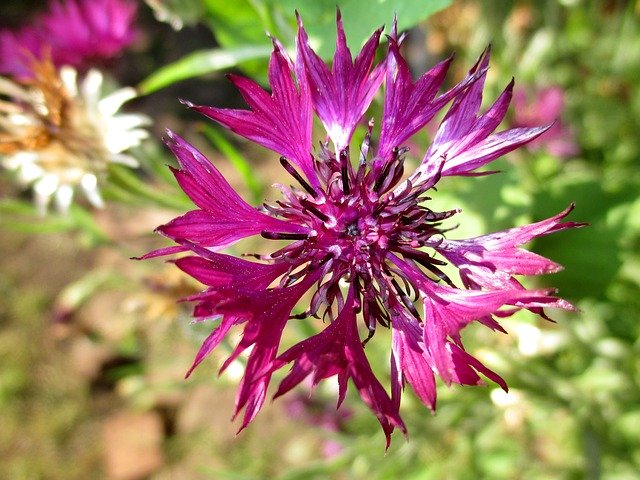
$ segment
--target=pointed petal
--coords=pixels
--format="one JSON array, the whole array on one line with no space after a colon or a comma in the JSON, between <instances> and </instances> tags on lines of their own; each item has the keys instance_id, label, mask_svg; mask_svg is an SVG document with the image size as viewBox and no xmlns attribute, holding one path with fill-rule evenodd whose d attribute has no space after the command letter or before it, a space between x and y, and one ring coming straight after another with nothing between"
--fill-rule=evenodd
<instances>
[{"instance_id":1,"label":"pointed petal","mask_svg":"<svg viewBox=\"0 0 640 480\"><path fill-rule=\"evenodd\" d=\"M452 58L446 60L439 63L420 77L418 81L414 84L411 77L409 66L401 54L396 40L390 39L389 46L389 54L387 60L386 82L383 118L377 157L382 161L388 158L394 148L402 146L405 141L430 121L437 112L461 89L461 84L435 100L436 94L443 82Z\"/></svg>"},{"instance_id":2,"label":"pointed petal","mask_svg":"<svg viewBox=\"0 0 640 480\"><path fill-rule=\"evenodd\" d=\"M406 314L404 310L397 309L392 314L392 339L393 351L398 360L403 377L409 383L420 400L434 412L436 406L436 387L434 374L428 358L425 354L423 344L421 328L416 319Z\"/></svg>"},{"instance_id":3,"label":"pointed petal","mask_svg":"<svg viewBox=\"0 0 640 480\"><path fill-rule=\"evenodd\" d=\"M200 282L210 287L239 287L257 290L265 289L277 278L286 272L291 266L285 263L275 264L265 264L247 261L239 258L212 252L192 243L192 249L198 252L202 251L206 252L206 259L199 256L183 257L173 261L179 268Z\"/></svg>"},{"instance_id":4,"label":"pointed petal","mask_svg":"<svg viewBox=\"0 0 640 480\"><path fill-rule=\"evenodd\" d=\"M253 295L246 299L241 307L245 312L247 308L246 301L251 302L254 314L246 328L233 356L252 345L253 348L248 358L243 378L236 397L236 409L234 418L241 410L245 410L240 430L244 429L256 416L264 403L266 393L274 368L274 364L281 336L293 308L300 298L317 279L318 274L307 277L300 283L288 288L268 291L262 296Z\"/></svg>"},{"instance_id":5,"label":"pointed petal","mask_svg":"<svg viewBox=\"0 0 640 480\"><path fill-rule=\"evenodd\" d=\"M286 363L295 362L291 372L282 382L275 396L284 394L313 372L315 384L320 380L338 374L341 386L339 405L344 397L347 377L351 377L361 397L378 419L387 438L387 447L391 434L396 427L406 433L406 429L397 409L399 405L392 401L372 371L358 335L354 305L354 289L350 289L342 309L334 321L321 332L297 344L279 356L274 367L279 368Z\"/></svg>"},{"instance_id":6,"label":"pointed petal","mask_svg":"<svg viewBox=\"0 0 640 480\"><path fill-rule=\"evenodd\" d=\"M381 29L374 32L354 61L347 46L341 16L338 10L336 22L337 28L336 50L331 71L324 62L309 46L308 38L298 15L297 52L302 61L312 97L315 110L338 151L346 149L357 125L365 113L384 78L384 68L379 65L371 71L375 54L381 33Z\"/></svg>"},{"instance_id":7,"label":"pointed petal","mask_svg":"<svg viewBox=\"0 0 640 480\"><path fill-rule=\"evenodd\" d=\"M482 91L484 87L485 80L490 57L490 50L486 49L481 55L476 63L469 71L467 78L477 76L477 79L459 96L455 100L441 123L434 139L425 157L426 158L436 157L441 155L442 146L448 145L468 133L476 117L482 102Z\"/></svg>"},{"instance_id":8,"label":"pointed petal","mask_svg":"<svg viewBox=\"0 0 640 480\"><path fill-rule=\"evenodd\" d=\"M182 170L175 170L174 174L178 182L185 192L202 210L191 211L158 228L158 232L175 240L188 240L203 246L221 249L243 238L257 234L264 230L282 232L303 233L307 228L265 215L249 205L235 192L220 173L200 152L177 135L169 131L167 143L180 163Z\"/></svg>"},{"instance_id":9,"label":"pointed petal","mask_svg":"<svg viewBox=\"0 0 640 480\"><path fill-rule=\"evenodd\" d=\"M537 275L559 271L562 267L556 263L546 258L518 247L538 237L567 229L581 227L585 224L573 222L561 222L574 208L573 204L561 212L550 218L531 224L464 240L450 240L446 239L436 248L438 252L459 268L468 270L471 275L478 277L475 281L482 282L482 277L496 277L504 279L514 275ZM505 280L499 280L498 285L502 284Z\"/></svg>"},{"instance_id":10,"label":"pointed petal","mask_svg":"<svg viewBox=\"0 0 640 480\"><path fill-rule=\"evenodd\" d=\"M531 128L516 128L507 130L491 135L458 155L448 157L442 172L442 176L460 175L464 175L477 169L529 142L537 138L549 129L551 125Z\"/></svg>"},{"instance_id":11,"label":"pointed petal","mask_svg":"<svg viewBox=\"0 0 640 480\"><path fill-rule=\"evenodd\" d=\"M293 70L291 62L278 43L274 41L274 48L269 65L269 79L272 90L271 96L252 80L230 75L231 80L240 91L252 110L223 109L205 106L197 106L187 103L189 107L216 121L238 134L284 156L299 167L313 186L319 185L311 160L312 149L312 114L311 101L305 78L299 78L297 87L292 78Z\"/></svg>"},{"instance_id":12,"label":"pointed petal","mask_svg":"<svg viewBox=\"0 0 640 480\"><path fill-rule=\"evenodd\" d=\"M230 329L239 319L238 317L227 315L222 317L220 325L213 330L202 343L191 366L185 374L185 378L188 378L199 364L216 348L226 335Z\"/></svg>"},{"instance_id":13,"label":"pointed petal","mask_svg":"<svg viewBox=\"0 0 640 480\"><path fill-rule=\"evenodd\" d=\"M508 392L508 388L504 379L483 364L477 359L468 353L458 345L449 342L448 346L451 353L453 372L454 373L453 380L456 383L466 385L477 385L482 383L482 382L476 371L481 373L498 385L504 390Z\"/></svg>"}]
</instances>

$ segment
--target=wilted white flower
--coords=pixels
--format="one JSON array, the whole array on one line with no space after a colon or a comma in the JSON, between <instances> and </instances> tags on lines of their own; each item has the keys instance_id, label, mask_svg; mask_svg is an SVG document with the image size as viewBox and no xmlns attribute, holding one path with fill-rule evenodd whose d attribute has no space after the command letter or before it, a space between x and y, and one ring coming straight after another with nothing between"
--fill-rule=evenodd
<instances>
[{"instance_id":1,"label":"wilted white flower","mask_svg":"<svg viewBox=\"0 0 640 480\"><path fill-rule=\"evenodd\" d=\"M66 212L71 204L75 189L80 187L89 202L98 209L104 205L98 188L110 162L136 167L138 163L134 158L124 152L140 143L149 134L142 127L151 121L143 114L117 113L123 104L137 95L133 88L124 88L102 97L103 75L97 70L91 70L79 80L76 70L67 66L57 70L50 59L32 62L33 79L18 81L0 77L0 162L5 168L16 172L19 184L33 188L35 203L40 213L45 214L53 198L59 212Z\"/></svg>"}]
</instances>

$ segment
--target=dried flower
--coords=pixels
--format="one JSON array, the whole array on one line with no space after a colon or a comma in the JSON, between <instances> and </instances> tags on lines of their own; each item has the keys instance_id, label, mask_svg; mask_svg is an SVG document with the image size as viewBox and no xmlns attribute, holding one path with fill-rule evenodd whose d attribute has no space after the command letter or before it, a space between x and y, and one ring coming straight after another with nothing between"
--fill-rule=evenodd
<instances>
[{"instance_id":1,"label":"dried flower","mask_svg":"<svg viewBox=\"0 0 640 480\"><path fill-rule=\"evenodd\" d=\"M40 59L50 55L55 66L69 65L83 71L92 65L118 56L135 38L137 34L133 24L136 16L137 4L130 0L50 0L48 11L42 13L35 18L33 22L15 31L5 29L0 31L0 73L23 78L30 77L33 73L30 66L33 57Z\"/></svg>"},{"instance_id":2,"label":"dried flower","mask_svg":"<svg viewBox=\"0 0 640 480\"><path fill-rule=\"evenodd\" d=\"M482 374L507 390L504 380L463 349L460 330L474 320L496 330L503 330L493 316L505 316L524 308L543 315L542 307L574 308L548 289L528 290L512 276L551 273L561 268L555 263L518 247L533 238L579 225L562 221L572 207L551 218L537 223L467 240L448 240L444 222L459 212L457 208L442 212L431 210L427 194L443 176L474 176L480 167L539 136L549 127L519 128L493 133L506 114L513 87L512 82L486 112L478 114L490 54L487 50L461 82L438 96L451 58L438 64L414 82L402 54L394 26L386 59L373 66L381 30L376 31L353 61L338 13L336 52L330 69L309 46L304 28L299 24L296 61L292 62L276 39L269 67L270 94L249 79L229 75L250 107L250 111L187 105L240 135L278 153L283 167L298 183L300 188L280 186L283 199L257 209L243 201L218 171L198 150L170 131L167 142L180 164L175 178L198 208L158 228L159 232L179 244L149 253L144 258L187 251L195 254L174 260L178 267L209 287L186 300L196 301L195 320L218 322L200 349L188 374L214 349L233 326L244 325L243 336L222 369L251 347L236 401L236 414L245 409L241 429L254 419L263 404L273 372L292 363L274 396L281 396L310 376L313 384L337 375L339 406L344 401L349 378L378 419L389 441L395 427L407 432L399 413L401 391L407 381L422 401L433 410L436 402L435 373L447 383L478 385ZM391 387L389 395L371 370L364 348L379 326L392 328ZM403 165L407 149L402 146L452 100L450 107L417 170L404 179ZM383 118L376 150L371 147L372 121L353 163L350 149L353 133L384 81L385 85ZM290 243L269 255L257 255L258 263L215 252L253 234ZM279 354L279 344L285 325L302 317L323 318L322 331ZM312 146L312 115L315 110L331 142L322 142L315 152ZM307 291L313 294L304 313L291 313ZM458 283L443 271L447 262L460 271ZM359 333L358 317L369 335Z\"/></svg>"},{"instance_id":3,"label":"dried flower","mask_svg":"<svg viewBox=\"0 0 640 480\"><path fill-rule=\"evenodd\" d=\"M67 66L57 70L49 59L40 61L32 61L32 79L21 82L0 77L0 160L5 168L16 171L19 182L26 186L32 185L38 210L45 214L52 197L61 212L66 212L70 206L75 188L80 186L90 203L96 207L101 207L103 202L98 189L99 179L106 171L108 163L114 162L136 167L138 162L124 151L141 143L148 133L140 127L149 122L148 118L139 114L117 114L120 107L137 94L133 88L124 88L100 98L104 76L97 70L90 70L79 83L76 70Z\"/></svg>"}]
</instances>

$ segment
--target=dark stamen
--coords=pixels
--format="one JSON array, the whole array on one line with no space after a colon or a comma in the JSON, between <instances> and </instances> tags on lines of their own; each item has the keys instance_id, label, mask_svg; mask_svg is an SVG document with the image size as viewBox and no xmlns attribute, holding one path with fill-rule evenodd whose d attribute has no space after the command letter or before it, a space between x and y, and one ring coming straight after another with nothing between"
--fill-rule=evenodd
<instances>
[{"instance_id":1,"label":"dark stamen","mask_svg":"<svg viewBox=\"0 0 640 480\"><path fill-rule=\"evenodd\" d=\"M304 179L294 168L283 155L280 159L281 164L289 174L293 176L304 189L311 195L315 198L317 198L318 194Z\"/></svg>"},{"instance_id":2,"label":"dark stamen","mask_svg":"<svg viewBox=\"0 0 640 480\"><path fill-rule=\"evenodd\" d=\"M350 189L348 169L348 164L349 160L348 155L348 149L343 149L345 150L341 150L339 155L340 159L341 170L342 188L344 195L350 195Z\"/></svg>"},{"instance_id":3,"label":"dark stamen","mask_svg":"<svg viewBox=\"0 0 640 480\"><path fill-rule=\"evenodd\" d=\"M392 165L397 158L399 150L395 146L391 154L393 155L391 159L385 163L383 170L380 173L374 184L373 191L378 193L384 181L388 175L390 171Z\"/></svg>"},{"instance_id":4,"label":"dark stamen","mask_svg":"<svg viewBox=\"0 0 640 480\"><path fill-rule=\"evenodd\" d=\"M404 305L416 319L421 320L420 316L414 305L409 297L400 287L396 280L392 278L391 282L397 294L401 300Z\"/></svg>"},{"instance_id":5,"label":"dark stamen","mask_svg":"<svg viewBox=\"0 0 640 480\"><path fill-rule=\"evenodd\" d=\"M367 325L368 330L368 334L366 338L362 341L362 347L364 348L368 342L372 339L375 334L376 330L376 323L374 322Z\"/></svg>"},{"instance_id":6,"label":"dark stamen","mask_svg":"<svg viewBox=\"0 0 640 480\"><path fill-rule=\"evenodd\" d=\"M377 217L385 208L388 205L390 201L388 198L378 202L372 213L372 217Z\"/></svg>"},{"instance_id":7,"label":"dark stamen","mask_svg":"<svg viewBox=\"0 0 640 480\"><path fill-rule=\"evenodd\" d=\"M282 288L287 287L291 285L301 278L305 276L308 272L308 268L304 268L298 272L290 273L286 273L283 277L280 282L280 287Z\"/></svg>"},{"instance_id":8,"label":"dark stamen","mask_svg":"<svg viewBox=\"0 0 640 480\"><path fill-rule=\"evenodd\" d=\"M329 217L322 212L314 205L308 200L306 199L301 199L300 202L303 207L321 220L325 222L329 221Z\"/></svg>"},{"instance_id":9,"label":"dark stamen","mask_svg":"<svg viewBox=\"0 0 640 480\"><path fill-rule=\"evenodd\" d=\"M427 263L435 265L439 265L443 266L448 263L438 259L431 256L427 253L423 251L410 248L403 246L397 246L394 250L401 253L406 257L416 260L421 260Z\"/></svg>"},{"instance_id":10,"label":"dark stamen","mask_svg":"<svg viewBox=\"0 0 640 480\"><path fill-rule=\"evenodd\" d=\"M450 278L441 270L436 265L444 266L448 263L432 257L425 252L413 249L402 247L400 247L395 250L401 252L404 256L413 260L434 274L442 281L453 288L457 288Z\"/></svg>"},{"instance_id":11,"label":"dark stamen","mask_svg":"<svg viewBox=\"0 0 640 480\"><path fill-rule=\"evenodd\" d=\"M260 235L264 238L272 240L304 240L309 238L307 234L300 233L276 232L262 231Z\"/></svg>"},{"instance_id":12,"label":"dark stamen","mask_svg":"<svg viewBox=\"0 0 640 480\"><path fill-rule=\"evenodd\" d=\"M333 257L333 254L329 253L325 255L317 265L315 265L316 268L321 266L325 264L330 261Z\"/></svg>"},{"instance_id":13,"label":"dark stamen","mask_svg":"<svg viewBox=\"0 0 640 480\"><path fill-rule=\"evenodd\" d=\"M423 262L419 259L416 259L417 262L434 274L441 280L445 282L448 285L453 288L457 288L450 278L443 272L441 270L431 263Z\"/></svg>"}]
</instances>

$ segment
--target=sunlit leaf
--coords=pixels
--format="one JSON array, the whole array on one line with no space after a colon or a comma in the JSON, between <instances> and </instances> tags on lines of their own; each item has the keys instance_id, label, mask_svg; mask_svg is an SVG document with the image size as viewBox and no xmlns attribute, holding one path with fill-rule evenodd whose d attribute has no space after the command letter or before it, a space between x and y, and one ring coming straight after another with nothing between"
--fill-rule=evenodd
<instances>
[{"instance_id":1,"label":"sunlit leaf","mask_svg":"<svg viewBox=\"0 0 640 480\"><path fill-rule=\"evenodd\" d=\"M138 88L142 95L149 94L179 81L235 67L245 61L269 57L272 48L266 41L264 45L253 46L249 45L231 49L214 49L195 52L177 61L158 70L139 84Z\"/></svg>"}]
</instances>

